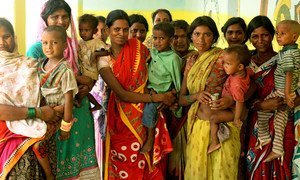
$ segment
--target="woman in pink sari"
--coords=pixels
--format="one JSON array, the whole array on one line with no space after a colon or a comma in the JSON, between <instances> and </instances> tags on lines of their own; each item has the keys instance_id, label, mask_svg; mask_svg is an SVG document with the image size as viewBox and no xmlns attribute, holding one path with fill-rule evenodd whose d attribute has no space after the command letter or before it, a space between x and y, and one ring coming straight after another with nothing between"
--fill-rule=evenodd
<instances>
[{"instance_id":1,"label":"woman in pink sari","mask_svg":"<svg viewBox=\"0 0 300 180\"><path fill-rule=\"evenodd\" d=\"M164 179L165 170L165 155L172 150L170 138L164 122L163 116L160 116L156 128L154 148L153 152L142 154L139 151L145 141L146 135L146 131L142 124L142 115L145 102L162 102L168 105L174 102L175 98L172 92L161 94L145 94L144 91L148 77L146 62L149 53L146 47L139 41L135 39L128 39L129 27L129 19L127 14L121 10L115 10L110 12L107 18L106 23L109 29L109 35L111 44L110 55L101 57L99 61L100 67L100 73L103 79L112 91L109 101L107 115L106 152L105 175L105 179L117 179L121 178L134 179Z\"/></svg>"}]
</instances>

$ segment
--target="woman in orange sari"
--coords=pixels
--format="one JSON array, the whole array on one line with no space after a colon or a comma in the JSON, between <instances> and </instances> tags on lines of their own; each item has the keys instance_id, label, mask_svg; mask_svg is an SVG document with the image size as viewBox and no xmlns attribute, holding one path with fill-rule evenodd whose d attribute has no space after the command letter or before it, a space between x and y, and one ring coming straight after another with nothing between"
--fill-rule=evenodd
<instances>
[{"instance_id":1,"label":"woman in orange sari","mask_svg":"<svg viewBox=\"0 0 300 180\"><path fill-rule=\"evenodd\" d=\"M146 85L148 77L146 61L149 55L147 48L139 41L135 39L128 40L129 26L129 19L127 14L121 10L115 10L110 12L107 18L106 23L109 29L109 34L111 45L109 56L100 57L99 62L100 73L103 79L112 91L108 104L107 119L106 152L105 175L105 179L117 179L121 178L136 179L163 179L165 169L162 169L162 159L165 163L164 155L172 150L171 142L163 119L160 117L157 124L153 154L147 153L142 155L139 151L143 145L146 135L146 131L142 124L142 115L145 102L162 102L167 105L171 105L175 99L174 94L170 92L163 94L145 94L144 89Z\"/></svg>"}]
</instances>

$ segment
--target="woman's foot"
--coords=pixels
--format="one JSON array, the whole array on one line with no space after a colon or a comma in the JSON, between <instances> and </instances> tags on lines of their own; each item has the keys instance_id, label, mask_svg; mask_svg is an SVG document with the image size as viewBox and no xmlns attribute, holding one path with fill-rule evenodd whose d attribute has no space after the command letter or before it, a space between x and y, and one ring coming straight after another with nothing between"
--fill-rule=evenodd
<instances>
[{"instance_id":1,"label":"woman's foot","mask_svg":"<svg viewBox=\"0 0 300 180\"><path fill-rule=\"evenodd\" d=\"M283 157L282 156L282 154L274 153L276 152L271 151L270 153L264 161L265 162L270 162L275 159Z\"/></svg>"},{"instance_id":2,"label":"woman's foot","mask_svg":"<svg viewBox=\"0 0 300 180\"><path fill-rule=\"evenodd\" d=\"M219 143L215 144L210 144L208 148L208 152L207 153L209 154L213 152L214 151L218 150L221 146L221 144Z\"/></svg>"}]
</instances>

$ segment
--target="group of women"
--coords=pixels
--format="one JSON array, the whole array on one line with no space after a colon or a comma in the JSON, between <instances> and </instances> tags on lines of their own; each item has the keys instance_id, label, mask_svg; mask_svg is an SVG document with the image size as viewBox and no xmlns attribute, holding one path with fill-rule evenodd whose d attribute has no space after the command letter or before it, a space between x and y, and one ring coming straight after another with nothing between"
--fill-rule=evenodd
<instances>
[{"instance_id":1,"label":"group of women","mask_svg":"<svg viewBox=\"0 0 300 180\"><path fill-rule=\"evenodd\" d=\"M111 91L106 113L107 123L104 147L105 157L100 164L100 169L104 168L104 179L111 179L217 179L262 179L292 179L291 165L295 143L294 136L294 120L292 116L287 124L284 139L285 154L282 162L276 159L267 163L262 162L272 148L269 144L260 149L254 148L257 140L257 110L264 110L273 111L283 106L283 102L281 98L264 99L274 88L274 70L276 66L276 53L273 49L272 42L275 31L271 21L265 16L257 16L251 20L247 28L243 19L238 17L230 18L221 29L229 46L233 44L244 44L248 39L254 47L250 65L254 72L254 83L257 88L250 89L247 105L249 112L243 112L244 127L240 130L232 124L228 123L231 132L229 140L223 142L220 149L210 154L206 153L210 142L210 127L209 118L216 110L229 108L234 102L231 98L223 97L215 102L213 111L208 103L209 94L221 93L223 85L227 77L220 56L223 50L215 46L220 35L217 27L213 19L207 16L199 16L189 25L183 20L172 21L171 13L164 9L159 9L153 13L153 24L166 21L173 24L175 31L172 47L180 56L186 65L182 72L183 76L182 87L177 98L172 91L161 94L149 94L144 92L144 88L147 82L147 62L149 55L148 48L141 42L148 41L147 46L151 47L151 38L145 41L148 28L147 21L141 15L129 16L123 10L114 10L109 13L105 22L110 41L110 54L106 56L95 55L99 64L99 72L106 85ZM57 179L96 179L103 178L99 170L96 159L94 123L92 115L89 109L89 101L86 97L81 103L80 107L74 107L73 116L77 119L72 128L70 139L61 142L55 134L45 141L48 148L44 150L48 155ZM8 130L5 121L27 119L27 107L15 107L11 105L0 105L0 165L0 179L42 179L43 175L31 148L33 139L15 134ZM53 25L58 25L71 30L71 35L68 39L68 45L64 54L74 72L79 76L80 65L77 59L77 45L76 34L70 7L64 0L48 0L44 6L41 15L41 28ZM142 124L142 116L144 103L151 102L159 102L171 108L176 108L176 98L178 104L185 107L183 118L178 119L172 116L167 107L160 113L157 124L153 151L143 154L139 152L146 138L147 133ZM19 55L17 51L13 28L0 20L0 38L11 38L7 41L0 41L0 55L1 61L11 59L26 61L32 61L32 67L37 68L33 60ZM45 122L57 123L62 116L61 107L41 106L42 118ZM38 58L43 58L42 45L39 41L29 49L27 56ZM93 87L94 82L86 78L86 83L78 92L86 96ZM271 116L269 128L272 136L275 134ZM191 42L195 50L189 50ZM295 104L300 105L298 96ZM298 174L292 174L296 179Z\"/></svg>"}]
</instances>

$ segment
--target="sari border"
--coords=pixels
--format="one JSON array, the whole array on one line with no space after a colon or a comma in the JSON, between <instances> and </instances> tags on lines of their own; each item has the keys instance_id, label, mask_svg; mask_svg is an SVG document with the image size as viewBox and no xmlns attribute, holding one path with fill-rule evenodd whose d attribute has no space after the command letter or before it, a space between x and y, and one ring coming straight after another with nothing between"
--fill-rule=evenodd
<instances>
[{"instance_id":1,"label":"sari border","mask_svg":"<svg viewBox=\"0 0 300 180\"><path fill-rule=\"evenodd\" d=\"M2 173L0 175L0 179L5 179L8 174L21 158L22 156L29 148L31 146L35 143L43 139L45 137L40 137L42 138L29 138L23 141L17 148L10 156L6 162L4 164Z\"/></svg>"}]
</instances>

